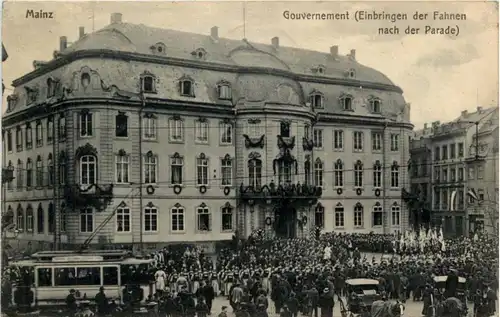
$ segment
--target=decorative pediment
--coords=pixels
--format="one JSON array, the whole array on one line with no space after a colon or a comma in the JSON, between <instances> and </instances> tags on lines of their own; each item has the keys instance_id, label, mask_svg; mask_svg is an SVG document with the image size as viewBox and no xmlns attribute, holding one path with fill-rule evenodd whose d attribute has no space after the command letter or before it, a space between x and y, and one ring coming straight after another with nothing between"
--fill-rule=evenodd
<instances>
[{"instance_id":1,"label":"decorative pediment","mask_svg":"<svg viewBox=\"0 0 500 317\"><path fill-rule=\"evenodd\" d=\"M155 207L153 203L152 202L148 202L148 204L146 204L146 207L150 208Z\"/></svg>"},{"instance_id":2,"label":"decorative pediment","mask_svg":"<svg viewBox=\"0 0 500 317\"><path fill-rule=\"evenodd\" d=\"M196 121L198 122L205 123L209 122L208 121L208 119L204 117L200 117L199 118L198 117Z\"/></svg>"},{"instance_id":3,"label":"decorative pediment","mask_svg":"<svg viewBox=\"0 0 500 317\"><path fill-rule=\"evenodd\" d=\"M248 156L249 159L259 159L261 158L261 154L257 152L253 151L255 152L251 152Z\"/></svg>"},{"instance_id":4,"label":"decorative pediment","mask_svg":"<svg viewBox=\"0 0 500 317\"><path fill-rule=\"evenodd\" d=\"M363 209L363 205L359 202L357 202L354 207L356 208L360 208Z\"/></svg>"},{"instance_id":5,"label":"decorative pediment","mask_svg":"<svg viewBox=\"0 0 500 317\"><path fill-rule=\"evenodd\" d=\"M127 154L125 150L124 149L120 149L118 152L118 156L126 156Z\"/></svg>"},{"instance_id":6,"label":"decorative pediment","mask_svg":"<svg viewBox=\"0 0 500 317\"><path fill-rule=\"evenodd\" d=\"M344 92L339 96L339 100L343 100L347 98L349 98L353 99L353 96L351 94L347 93L344 93Z\"/></svg>"},{"instance_id":7,"label":"decorative pediment","mask_svg":"<svg viewBox=\"0 0 500 317\"><path fill-rule=\"evenodd\" d=\"M317 89L313 89L309 94L309 96L315 96L317 95L324 96L324 94L318 90Z\"/></svg>"},{"instance_id":8,"label":"decorative pediment","mask_svg":"<svg viewBox=\"0 0 500 317\"><path fill-rule=\"evenodd\" d=\"M227 202L221 207L224 208L233 209L233 206L228 202Z\"/></svg>"},{"instance_id":9,"label":"decorative pediment","mask_svg":"<svg viewBox=\"0 0 500 317\"><path fill-rule=\"evenodd\" d=\"M183 75L182 77L178 79L179 82L183 82L188 81L192 83L194 83L194 79L191 77L187 75Z\"/></svg>"},{"instance_id":10,"label":"decorative pediment","mask_svg":"<svg viewBox=\"0 0 500 317\"><path fill-rule=\"evenodd\" d=\"M393 161L392 164L393 167L399 167L399 165L397 161Z\"/></svg>"},{"instance_id":11,"label":"decorative pediment","mask_svg":"<svg viewBox=\"0 0 500 317\"><path fill-rule=\"evenodd\" d=\"M177 152L175 152L172 156L172 158L184 158Z\"/></svg>"},{"instance_id":12,"label":"decorative pediment","mask_svg":"<svg viewBox=\"0 0 500 317\"><path fill-rule=\"evenodd\" d=\"M146 157L153 157L154 155L152 151L151 150L146 153Z\"/></svg>"},{"instance_id":13,"label":"decorative pediment","mask_svg":"<svg viewBox=\"0 0 500 317\"><path fill-rule=\"evenodd\" d=\"M197 157L200 159L206 159L207 158L205 154L206 153L202 153Z\"/></svg>"},{"instance_id":14,"label":"decorative pediment","mask_svg":"<svg viewBox=\"0 0 500 317\"><path fill-rule=\"evenodd\" d=\"M338 202L336 205L336 207L343 207L342 203Z\"/></svg>"},{"instance_id":15,"label":"decorative pediment","mask_svg":"<svg viewBox=\"0 0 500 317\"><path fill-rule=\"evenodd\" d=\"M229 86L230 88L231 84L229 81L223 79L221 80L218 82L217 81L217 86Z\"/></svg>"},{"instance_id":16,"label":"decorative pediment","mask_svg":"<svg viewBox=\"0 0 500 317\"><path fill-rule=\"evenodd\" d=\"M180 120L181 121L183 120L181 116L179 115L174 115L170 117L169 116L169 120L173 120L176 121Z\"/></svg>"},{"instance_id":17,"label":"decorative pediment","mask_svg":"<svg viewBox=\"0 0 500 317\"><path fill-rule=\"evenodd\" d=\"M179 203L177 203L173 206L176 208L179 208L183 206Z\"/></svg>"},{"instance_id":18,"label":"decorative pediment","mask_svg":"<svg viewBox=\"0 0 500 317\"><path fill-rule=\"evenodd\" d=\"M157 119L157 116L153 113L145 112L147 113L144 113L143 117L146 118Z\"/></svg>"},{"instance_id":19,"label":"decorative pediment","mask_svg":"<svg viewBox=\"0 0 500 317\"><path fill-rule=\"evenodd\" d=\"M225 161L231 160L231 156L228 154L226 154L223 158L223 160L227 160Z\"/></svg>"},{"instance_id":20,"label":"decorative pediment","mask_svg":"<svg viewBox=\"0 0 500 317\"><path fill-rule=\"evenodd\" d=\"M87 155L97 156L98 152L96 148L89 143L86 143L86 144L77 148L75 152L75 159L79 159L84 156Z\"/></svg>"},{"instance_id":21,"label":"decorative pediment","mask_svg":"<svg viewBox=\"0 0 500 317\"><path fill-rule=\"evenodd\" d=\"M344 164L343 163L341 159L337 159L336 162L336 164L340 165Z\"/></svg>"},{"instance_id":22,"label":"decorative pediment","mask_svg":"<svg viewBox=\"0 0 500 317\"><path fill-rule=\"evenodd\" d=\"M197 207L202 208L207 208L207 205L203 202Z\"/></svg>"}]
</instances>

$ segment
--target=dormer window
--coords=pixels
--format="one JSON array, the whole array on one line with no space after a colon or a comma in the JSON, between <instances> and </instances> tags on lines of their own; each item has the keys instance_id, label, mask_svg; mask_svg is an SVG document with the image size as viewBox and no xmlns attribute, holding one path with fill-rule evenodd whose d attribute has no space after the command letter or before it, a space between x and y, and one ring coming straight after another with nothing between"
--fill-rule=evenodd
<instances>
[{"instance_id":1,"label":"dormer window","mask_svg":"<svg viewBox=\"0 0 500 317\"><path fill-rule=\"evenodd\" d=\"M159 43L156 44L151 46L150 48L153 53L164 54L165 54L166 50L166 47L164 43L159 42Z\"/></svg>"},{"instance_id":2,"label":"dormer window","mask_svg":"<svg viewBox=\"0 0 500 317\"><path fill-rule=\"evenodd\" d=\"M180 83L180 92L181 96L190 97L194 97L194 83L192 79L188 78L184 77L186 78L181 79L179 83Z\"/></svg>"},{"instance_id":3,"label":"dormer window","mask_svg":"<svg viewBox=\"0 0 500 317\"><path fill-rule=\"evenodd\" d=\"M376 98L372 98L371 100L370 98L370 108L373 113L380 113L381 111L381 103L380 99Z\"/></svg>"},{"instance_id":4,"label":"dormer window","mask_svg":"<svg viewBox=\"0 0 500 317\"><path fill-rule=\"evenodd\" d=\"M224 100L231 100L232 98L232 93L230 84L226 82L220 82L217 87L219 98L219 99Z\"/></svg>"},{"instance_id":5,"label":"dormer window","mask_svg":"<svg viewBox=\"0 0 500 317\"><path fill-rule=\"evenodd\" d=\"M12 111L15 107L18 99L16 94L12 94L7 97L7 112L8 112Z\"/></svg>"},{"instance_id":6,"label":"dormer window","mask_svg":"<svg viewBox=\"0 0 500 317\"><path fill-rule=\"evenodd\" d=\"M48 78L47 81L47 98L50 98L54 96L54 80L53 82L52 78Z\"/></svg>"},{"instance_id":7,"label":"dormer window","mask_svg":"<svg viewBox=\"0 0 500 317\"><path fill-rule=\"evenodd\" d=\"M353 109L352 106L353 98L351 95L344 95L339 99L343 110L350 111L354 110Z\"/></svg>"},{"instance_id":8,"label":"dormer window","mask_svg":"<svg viewBox=\"0 0 500 317\"><path fill-rule=\"evenodd\" d=\"M324 107L324 97L322 93L315 91L310 95L310 102L312 107L316 109L323 109Z\"/></svg>"},{"instance_id":9,"label":"dormer window","mask_svg":"<svg viewBox=\"0 0 500 317\"><path fill-rule=\"evenodd\" d=\"M349 69L348 72L348 77L351 78L355 78L356 76L355 70L353 69Z\"/></svg>"},{"instance_id":10,"label":"dormer window","mask_svg":"<svg viewBox=\"0 0 500 317\"><path fill-rule=\"evenodd\" d=\"M325 66L321 65L318 65L312 68L313 73L322 74L326 73L325 72Z\"/></svg>"},{"instance_id":11,"label":"dormer window","mask_svg":"<svg viewBox=\"0 0 500 317\"><path fill-rule=\"evenodd\" d=\"M156 82L155 78L152 74L146 73L142 75L141 76L140 83L141 87L141 91L145 93L155 93L156 91Z\"/></svg>"},{"instance_id":12,"label":"dormer window","mask_svg":"<svg viewBox=\"0 0 500 317\"><path fill-rule=\"evenodd\" d=\"M26 102L27 100L27 105L31 104L35 102L36 102L38 95L38 89L35 88L25 87L27 97Z\"/></svg>"},{"instance_id":13,"label":"dormer window","mask_svg":"<svg viewBox=\"0 0 500 317\"><path fill-rule=\"evenodd\" d=\"M197 58L200 59L204 59L206 56L206 51L202 48L198 48L198 49L192 52L192 55Z\"/></svg>"}]
</instances>

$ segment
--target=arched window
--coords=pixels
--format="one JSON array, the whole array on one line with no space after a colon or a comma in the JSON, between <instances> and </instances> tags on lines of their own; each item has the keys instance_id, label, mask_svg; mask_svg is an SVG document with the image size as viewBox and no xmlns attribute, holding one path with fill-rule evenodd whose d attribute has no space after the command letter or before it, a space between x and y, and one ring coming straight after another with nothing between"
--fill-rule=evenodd
<instances>
[{"instance_id":1,"label":"arched window","mask_svg":"<svg viewBox=\"0 0 500 317\"><path fill-rule=\"evenodd\" d=\"M397 162L394 162L392 166L391 167L391 188L398 188L399 186L399 167Z\"/></svg>"},{"instance_id":2,"label":"arched window","mask_svg":"<svg viewBox=\"0 0 500 317\"><path fill-rule=\"evenodd\" d=\"M30 203L27 207L26 212L26 231L32 233L34 228L34 215L32 207Z\"/></svg>"},{"instance_id":3,"label":"arched window","mask_svg":"<svg viewBox=\"0 0 500 317\"><path fill-rule=\"evenodd\" d=\"M383 213L382 206L378 201L374 206L372 212L372 227L378 227L383 226Z\"/></svg>"},{"instance_id":4,"label":"arched window","mask_svg":"<svg viewBox=\"0 0 500 317\"><path fill-rule=\"evenodd\" d=\"M318 204L315 208L315 227L320 228L324 228L325 226L325 211L324 207L320 204Z\"/></svg>"},{"instance_id":5,"label":"arched window","mask_svg":"<svg viewBox=\"0 0 500 317\"><path fill-rule=\"evenodd\" d=\"M9 205L7 208L7 212L6 213L2 215L2 230L7 229L7 227L9 227L13 224L14 224L15 219L14 218L14 213L12 208L13 207Z\"/></svg>"},{"instance_id":6,"label":"arched window","mask_svg":"<svg viewBox=\"0 0 500 317\"><path fill-rule=\"evenodd\" d=\"M361 203L358 202L355 206L354 209L354 227L357 228L362 228L364 225L364 209Z\"/></svg>"},{"instance_id":7,"label":"arched window","mask_svg":"<svg viewBox=\"0 0 500 317\"><path fill-rule=\"evenodd\" d=\"M16 182L16 186L18 190L19 190L23 189L24 183L24 170L25 168L23 163L19 158L17 163Z\"/></svg>"},{"instance_id":8,"label":"arched window","mask_svg":"<svg viewBox=\"0 0 500 317\"><path fill-rule=\"evenodd\" d=\"M156 92L156 87L155 85L156 81L153 75L144 75L142 76L141 77L141 86L142 92L148 93L152 93Z\"/></svg>"},{"instance_id":9,"label":"arched window","mask_svg":"<svg viewBox=\"0 0 500 317\"><path fill-rule=\"evenodd\" d=\"M334 224L335 228L344 228L345 224L345 220L344 209L343 205L340 203L339 203L335 206L334 211Z\"/></svg>"},{"instance_id":10,"label":"arched window","mask_svg":"<svg viewBox=\"0 0 500 317\"><path fill-rule=\"evenodd\" d=\"M61 114L58 120L58 126L59 140L61 141L65 140L67 134L66 133L66 122L64 114Z\"/></svg>"},{"instance_id":11,"label":"arched window","mask_svg":"<svg viewBox=\"0 0 500 317\"><path fill-rule=\"evenodd\" d=\"M49 153L47 161L48 179L48 186L53 186L54 184L54 170L52 153Z\"/></svg>"},{"instance_id":12,"label":"arched window","mask_svg":"<svg viewBox=\"0 0 500 317\"><path fill-rule=\"evenodd\" d=\"M176 152L170 159L171 175L171 185L182 185L183 183L183 170L184 160L183 156L180 156L180 154Z\"/></svg>"},{"instance_id":13,"label":"arched window","mask_svg":"<svg viewBox=\"0 0 500 317\"><path fill-rule=\"evenodd\" d=\"M374 188L381 188L382 186L382 167L380 163L381 162L377 160L373 166L373 184Z\"/></svg>"},{"instance_id":14,"label":"arched window","mask_svg":"<svg viewBox=\"0 0 500 317\"><path fill-rule=\"evenodd\" d=\"M318 187L323 187L323 179L324 167L322 161L318 158L317 158L314 164L314 185Z\"/></svg>"},{"instance_id":15,"label":"arched window","mask_svg":"<svg viewBox=\"0 0 500 317\"><path fill-rule=\"evenodd\" d=\"M209 172L209 160L204 153L201 153L200 155L196 157L196 166L197 186L208 186L209 180L208 182Z\"/></svg>"},{"instance_id":16,"label":"arched window","mask_svg":"<svg viewBox=\"0 0 500 317\"><path fill-rule=\"evenodd\" d=\"M155 206L150 202L146 206L144 210L144 231L147 232L157 232L158 230L158 208Z\"/></svg>"},{"instance_id":17,"label":"arched window","mask_svg":"<svg viewBox=\"0 0 500 317\"><path fill-rule=\"evenodd\" d=\"M43 128L41 120L37 120L36 125L35 135L36 139L36 146L39 147L43 145Z\"/></svg>"},{"instance_id":18,"label":"arched window","mask_svg":"<svg viewBox=\"0 0 500 317\"><path fill-rule=\"evenodd\" d=\"M25 222L24 211L21 205L19 203L16 213L16 229L20 232L24 231L25 226Z\"/></svg>"},{"instance_id":19,"label":"arched window","mask_svg":"<svg viewBox=\"0 0 500 317\"><path fill-rule=\"evenodd\" d=\"M125 151L121 150L120 151L119 153L116 157L116 182L119 183L129 183L129 171L130 157Z\"/></svg>"},{"instance_id":20,"label":"arched window","mask_svg":"<svg viewBox=\"0 0 500 317\"><path fill-rule=\"evenodd\" d=\"M357 187L362 187L363 185L363 165L361 161L359 160L355 163L354 168L354 186Z\"/></svg>"},{"instance_id":21,"label":"arched window","mask_svg":"<svg viewBox=\"0 0 500 317\"><path fill-rule=\"evenodd\" d=\"M31 149L33 145L32 138L32 128L30 123L27 123L26 126L25 135L26 133L26 149Z\"/></svg>"},{"instance_id":22,"label":"arched window","mask_svg":"<svg viewBox=\"0 0 500 317\"><path fill-rule=\"evenodd\" d=\"M48 207L48 230L49 234L53 234L55 232L55 228L56 224L55 222L56 220L54 204L51 202Z\"/></svg>"},{"instance_id":23,"label":"arched window","mask_svg":"<svg viewBox=\"0 0 500 317\"><path fill-rule=\"evenodd\" d=\"M185 208L181 205L177 203L174 206L171 210L171 231L174 232L183 232L185 229Z\"/></svg>"},{"instance_id":24,"label":"arched window","mask_svg":"<svg viewBox=\"0 0 500 317\"><path fill-rule=\"evenodd\" d=\"M131 215L130 208L124 204L119 206L116 212L116 231L120 233L126 233L131 232Z\"/></svg>"},{"instance_id":25,"label":"arched window","mask_svg":"<svg viewBox=\"0 0 500 317\"><path fill-rule=\"evenodd\" d=\"M232 174L233 168L232 164L233 160L231 158L229 154L226 154L224 158L221 159L221 171L222 185L225 186L231 186L232 184L233 175Z\"/></svg>"},{"instance_id":26,"label":"arched window","mask_svg":"<svg viewBox=\"0 0 500 317\"><path fill-rule=\"evenodd\" d=\"M36 187L38 188L42 188L43 186L43 164L42 159L40 155L37 156L36 167Z\"/></svg>"},{"instance_id":27,"label":"arched window","mask_svg":"<svg viewBox=\"0 0 500 317\"><path fill-rule=\"evenodd\" d=\"M254 158L248 161L249 181L249 185L255 188L260 188L262 185L262 161L259 159Z\"/></svg>"},{"instance_id":28,"label":"arched window","mask_svg":"<svg viewBox=\"0 0 500 317\"><path fill-rule=\"evenodd\" d=\"M197 220L197 231L211 231L211 215L210 211L208 207L205 203L202 203L201 205L196 208Z\"/></svg>"},{"instance_id":29,"label":"arched window","mask_svg":"<svg viewBox=\"0 0 500 317\"><path fill-rule=\"evenodd\" d=\"M351 111L353 110L352 106L353 102L353 98L351 95L345 94L347 95L342 95L339 99L342 109L346 111Z\"/></svg>"},{"instance_id":30,"label":"arched window","mask_svg":"<svg viewBox=\"0 0 500 317\"><path fill-rule=\"evenodd\" d=\"M399 205L396 202L392 205L391 210L391 225L394 226L400 226L400 217L401 209Z\"/></svg>"},{"instance_id":31,"label":"arched window","mask_svg":"<svg viewBox=\"0 0 500 317\"><path fill-rule=\"evenodd\" d=\"M380 99L376 98L372 98L368 101L370 102L370 107L372 112L375 113L381 113L381 103Z\"/></svg>"},{"instance_id":32,"label":"arched window","mask_svg":"<svg viewBox=\"0 0 500 317\"><path fill-rule=\"evenodd\" d=\"M27 174L26 181L26 186L29 191L33 185L33 164L31 159L29 158L27 159L26 168L26 176Z\"/></svg>"},{"instance_id":33,"label":"arched window","mask_svg":"<svg viewBox=\"0 0 500 317\"><path fill-rule=\"evenodd\" d=\"M157 181L157 166L158 162L157 161L158 159L156 155L154 155L152 151L148 151L150 152L147 152L144 158L144 183L147 184L155 184Z\"/></svg>"},{"instance_id":34,"label":"arched window","mask_svg":"<svg viewBox=\"0 0 500 317\"><path fill-rule=\"evenodd\" d=\"M97 175L97 160L95 156L91 155L85 155L80 158L80 184L84 187L88 187L96 183Z\"/></svg>"},{"instance_id":35,"label":"arched window","mask_svg":"<svg viewBox=\"0 0 500 317\"><path fill-rule=\"evenodd\" d=\"M53 117L51 115L47 120L47 141L49 144L53 141L54 129L53 131L54 127Z\"/></svg>"},{"instance_id":36,"label":"arched window","mask_svg":"<svg viewBox=\"0 0 500 317\"><path fill-rule=\"evenodd\" d=\"M337 187L343 187L344 185L344 166L343 162L339 159L334 163L334 186Z\"/></svg>"},{"instance_id":37,"label":"arched window","mask_svg":"<svg viewBox=\"0 0 500 317\"><path fill-rule=\"evenodd\" d=\"M234 212L234 208L228 203L227 203L222 207L221 214L222 230L226 232L229 231L233 231L234 229L234 224L233 224L235 220Z\"/></svg>"},{"instance_id":38,"label":"arched window","mask_svg":"<svg viewBox=\"0 0 500 317\"><path fill-rule=\"evenodd\" d=\"M44 219L45 221L44 212L41 202L38 206L37 211L37 233L42 234L46 233L45 232L45 224Z\"/></svg>"},{"instance_id":39,"label":"arched window","mask_svg":"<svg viewBox=\"0 0 500 317\"><path fill-rule=\"evenodd\" d=\"M185 77L179 81L180 94L181 96L190 97L194 97L194 83L192 79Z\"/></svg>"}]
</instances>

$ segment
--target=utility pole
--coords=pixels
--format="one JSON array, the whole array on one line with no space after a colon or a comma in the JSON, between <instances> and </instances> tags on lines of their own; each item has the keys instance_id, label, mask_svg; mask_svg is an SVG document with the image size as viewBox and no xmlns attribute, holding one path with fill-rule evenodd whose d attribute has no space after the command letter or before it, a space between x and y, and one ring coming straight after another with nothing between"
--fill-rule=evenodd
<instances>
[{"instance_id":1,"label":"utility pole","mask_svg":"<svg viewBox=\"0 0 500 317\"><path fill-rule=\"evenodd\" d=\"M142 123L143 117L142 119L143 110L146 104L143 86L143 83L141 83L140 91L141 105L139 111L139 124L138 122L139 128L139 168L140 172L139 185L139 189L140 221L140 250L142 254L143 248L143 234L144 225L143 190L143 179L144 175L143 166L143 153L142 149L143 131Z\"/></svg>"}]
</instances>

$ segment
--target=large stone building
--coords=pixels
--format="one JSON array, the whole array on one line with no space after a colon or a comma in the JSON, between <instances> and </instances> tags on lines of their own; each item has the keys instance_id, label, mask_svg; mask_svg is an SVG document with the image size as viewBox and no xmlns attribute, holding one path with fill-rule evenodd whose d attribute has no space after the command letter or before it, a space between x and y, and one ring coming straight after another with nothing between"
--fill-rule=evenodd
<instances>
[{"instance_id":1,"label":"large stone building","mask_svg":"<svg viewBox=\"0 0 500 317\"><path fill-rule=\"evenodd\" d=\"M95 235L94 243L143 244L156 245L167 242L213 241L230 239L236 229L245 236L258 227L282 236L304 236L316 225L327 231L356 232L395 232L403 230L408 224L407 212L401 201L401 189L408 184L409 139L413 127L409 120L410 109L402 95L402 90L381 73L357 62L355 49L347 56L340 56L336 45L327 53L280 46L278 38L273 38L270 45L220 38L217 27L211 28L209 36L123 23L121 14L112 14L111 24L92 34L83 35L69 47L65 36L61 38L60 49L51 61L34 63L35 69L13 82L16 91L9 97L8 112L3 117L5 164L16 170L16 179L8 184L7 207L13 213L23 236L35 240L76 245Z\"/></svg>"},{"instance_id":2,"label":"large stone building","mask_svg":"<svg viewBox=\"0 0 500 317\"><path fill-rule=\"evenodd\" d=\"M447 123L434 122L420 131L416 131L411 142L411 160L417 167L410 172L411 177L412 191L422 195L426 202L432 201L430 209L432 210L430 220L431 226L442 226L444 233L450 235L463 235L484 228L493 233L498 217L498 107L484 109L478 106L476 112L463 111L457 119ZM480 148L476 157L476 147Z\"/></svg>"}]
</instances>

